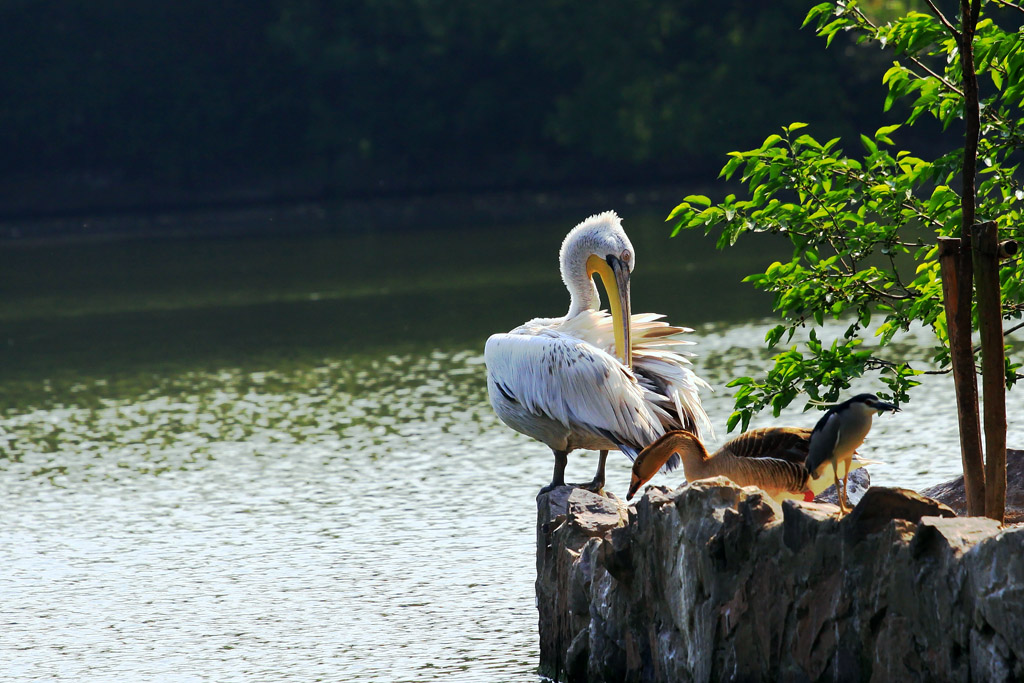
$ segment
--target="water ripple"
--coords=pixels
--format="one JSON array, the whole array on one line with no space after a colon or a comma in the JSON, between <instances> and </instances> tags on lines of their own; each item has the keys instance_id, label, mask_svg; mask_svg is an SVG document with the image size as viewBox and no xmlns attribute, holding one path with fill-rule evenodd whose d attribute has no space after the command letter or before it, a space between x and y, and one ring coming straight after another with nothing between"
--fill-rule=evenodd
<instances>
[{"instance_id":1,"label":"water ripple","mask_svg":"<svg viewBox=\"0 0 1024 683\"><path fill-rule=\"evenodd\" d=\"M141 394L112 398L105 379L85 380L42 407L0 414L0 561L4 627L0 639L7 675L19 680L193 680L536 681L537 649L534 597L534 495L550 477L551 457L544 447L500 425L487 404L479 350L459 348L377 356L330 358L282 369L234 369L160 374ZM879 418L861 453L886 462L872 470L876 482L918 488L955 475L960 465L950 379L938 376L897 416ZM701 329L695 366L720 387L732 375L766 362L759 325ZM733 401L722 388L705 403L721 435ZM609 488L622 494L629 479L629 461L615 456L609 461ZM597 461L593 453L571 457L570 480L588 480ZM792 408L779 422L812 426L818 414ZM655 478L655 484L681 482L679 473ZM1011 394L1008 411L1021 412L1022 400ZM1012 428L1010 444L1024 441Z\"/></svg>"}]
</instances>

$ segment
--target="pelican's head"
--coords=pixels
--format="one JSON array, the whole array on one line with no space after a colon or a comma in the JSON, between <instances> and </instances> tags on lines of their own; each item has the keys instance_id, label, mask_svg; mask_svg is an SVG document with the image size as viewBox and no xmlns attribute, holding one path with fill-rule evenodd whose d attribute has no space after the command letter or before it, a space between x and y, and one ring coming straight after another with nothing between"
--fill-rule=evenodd
<instances>
[{"instance_id":1,"label":"pelican's head","mask_svg":"<svg viewBox=\"0 0 1024 683\"><path fill-rule=\"evenodd\" d=\"M613 210L589 217L570 231L563 242L560 252L561 275L572 297L568 316L573 317L584 310L596 308L599 301L598 293L592 278L594 274L599 275L607 293L615 332L616 353L627 366L631 366L630 305L629 278L635 264L635 252L621 224L621 220Z\"/></svg>"}]
</instances>

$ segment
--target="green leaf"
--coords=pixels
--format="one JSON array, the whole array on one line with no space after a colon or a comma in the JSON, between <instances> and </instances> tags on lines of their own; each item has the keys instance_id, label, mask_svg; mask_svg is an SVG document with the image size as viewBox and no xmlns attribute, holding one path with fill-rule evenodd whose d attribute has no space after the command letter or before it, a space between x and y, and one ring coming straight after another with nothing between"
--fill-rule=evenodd
<instances>
[{"instance_id":1,"label":"green leaf","mask_svg":"<svg viewBox=\"0 0 1024 683\"><path fill-rule=\"evenodd\" d=\"M727 179L731 179L735 172L744 162L743 157L732 157L723 168L718 177L723 177Z\"/></svg>"},{"instance_id":2,"label":"green leaf","mask_svg":"<svg viewBox=\"0 0 1024 683\"><path fill-rule=\"evenodd\" d=\"M831 11L833 7L831 2L825 2L811 8L800 27L803 28L815 18L824 14L827 16Z\"/></svg>"},{"instance_id":3,"label":"green leaf","mask_svg":"<svg viewBox=\"0 0 1024 683\"><path fill-rule=\"evenodd\" d=\"M893 124L895 125L884 126L879 128L875 133L874 138L878 139L882 136L887 136L891 133L899 129L902 124Z\"/></svg>"},{"instance_id":4,"label":"green leaf","mask_svg":"<svg viewBox=\"0 0 1024 683\"><path fill-rule=\"evenodd\" d=\"M684 198L684 202L687 202L691 204L695 204L706 207L710 207L712 201L707 197L703 195L689 195Z\"/></svg>"},{"instance_id":5,"label":"green leaf","mask_svg":"<svg viewBox=\"0 0 1024 683\"><path fill-rule=\"evenodd\" d=\"M774 346L778 343L786 329L784 325L777 325L768 331L765 336L765 342L769 348Z\"/></svg>"},{"instance_id":6,"label":"green leaf","mask_svg":"<svg viewBox=\"0 0 1024 683\"><path fill-rule=\"evenodd\" d=\"M682 214L688 212L692 212L692 208L688 202L683 202L675 207L670 213L668 217L666 218L666 222L672 220L676 218Z\"/></svg>"}]
</instances>

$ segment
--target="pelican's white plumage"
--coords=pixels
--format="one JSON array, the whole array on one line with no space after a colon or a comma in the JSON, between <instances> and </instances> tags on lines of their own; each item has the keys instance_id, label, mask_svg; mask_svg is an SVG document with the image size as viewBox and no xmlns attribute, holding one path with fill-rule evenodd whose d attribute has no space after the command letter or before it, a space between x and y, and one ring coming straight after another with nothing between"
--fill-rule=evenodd
<instances>
[{"instance_id":1,"label":"pelican's white plumage","mask_svg":"<svg viewBox=\"0 0 1024 683\"><path fill-rule=\"evenodd\" d=\"M570 293L570 311L562 318L536 318L506 333L490 336L485 347L489 398L496 413L505 424L550 446L557 458L552 485L561 485L566 453L579 447L603 451L594 485L603 485L605 451L616 448L632 456L671 429L688 429L700 437L708 434L712 427L700 403L699 390L709 386L691 371L680 334L692 331L661 322L658 314L630 315L628 277L636 262L633 249L614 211L589 217L566 235L560 253L562 277ZM600 299L592 277L596 271L604 279L612 314L596 310ZM677 456L665 466L669 470L678 464Z\"/></svg>"}]
</instances>

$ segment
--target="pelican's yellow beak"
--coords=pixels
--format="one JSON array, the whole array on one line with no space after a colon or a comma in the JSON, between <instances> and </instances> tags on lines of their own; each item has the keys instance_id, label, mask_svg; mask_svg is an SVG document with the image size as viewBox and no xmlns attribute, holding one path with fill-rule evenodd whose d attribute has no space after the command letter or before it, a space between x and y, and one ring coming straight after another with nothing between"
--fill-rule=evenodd
<instances>
[{"instance_id":1,"label":"pelican's yellow beak","mask_svg":"<svg viewBox=\"0 0 1024 683\"><path fill-rule=\"evenodd\" d=\"M614 328L616 354L627 367L632 367L631 342L631 311L629 281L630 273L628 264L613 255L603 259L596 255L592 255L587 262L588 277L596 274L600 276L608 297Z\"/></svg>"}]
</instances>

